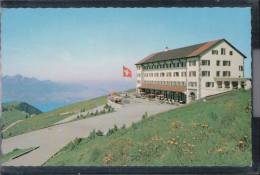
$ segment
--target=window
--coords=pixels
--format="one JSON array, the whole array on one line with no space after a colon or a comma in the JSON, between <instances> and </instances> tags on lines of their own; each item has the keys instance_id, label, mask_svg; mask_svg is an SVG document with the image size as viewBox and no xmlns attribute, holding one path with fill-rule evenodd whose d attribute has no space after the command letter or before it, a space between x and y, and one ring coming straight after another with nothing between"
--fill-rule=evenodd
<instances>
[{"instance_id":1,"label":"window","mask_svg":"<svg viewBox=\"0 0 260 175\"><path fill-rule=\"evenodd\" d=\"M191 87L197 87L197 82L188 82L188 86Z\"/></svg>"},{"instance_id":2,"label":"window","mask_svg":"<svg viewBox=\"0 0 260 175\"><path fill-rule=\"evenodd\" d=\"M167 72L166 75L167 77L171 77L172 75L172 73L171 72Z\"/></svg>"},{"instance_id":3,"label":"window","mask_svg":"<svg viewBox=\"0 0 260 175\"><path fill-rule=\"evenodd\" d=\"M210 71L202 71L202 77L209 77L210 75Z\"/></svg>"},{"instance_id":4,"label":"window","mask_svg":"<svg viewBox=\"0 0 260 175\"><path fill-rule=\"evenodd\" d=\"M179 61L177 64L177 67L181 66L180 65Z\"/></svg>"},{"instance_id":5,"label":"window","mask_svg":"<svg viewBox=\"0 0 260 175\"><path fill-rule=\"evenodd\" d=\"M172 63L174 68L175 67L176 67L175 63Z\"/></svg>"},{"instance_id":6,"label":"window","mask_svg":"<svg viewBox=\"0 0 260 175\"><path fill-rule=\"evenodd\" d=\"M243 66L239 66L239 71L243 71Z\"/></svg>"},{"instance_id":7,"label":"window","mask_svg":"<svg viewBox=\"0 0 260 175\"><path fill-rule=\"evenodd\" d=\"M163 71L161 74L160 72L160 77L164 77L165 75L165 73Z\"/></svg>"},{"instance_id":8,"label":"window","mask_svg":"<svg viewBox=\"0 0 260 175\"><path fill-rule=\"evenodd\" d=\"M153 76L158 77L159 75L159 73L155 73L155 75Z\"/></svg>"},{"instance_id":9,"label":"window","mask_svg":"<svg viewBox=\"0 0 260 175\"><path fill-rule=\"evenodd\" d=\"M220 71L216 71L216 77L219 77L220 75Z\"/></svg>"},{"instance_id":10,"label":"window","mask_svg":"<svg viewBox=\"0 0 260 175\"><path fill-rule=\"evenodd\" d=\"M186 72L181 72L181 76L183 77L186 77Z\"/></svg>"},{"instance_id":11,"label":"window","mask_svg":"<svg viewBox=\"0 0 260 175\"><path fill-rule=\"evenodd\" d=\"M196 71L190 71L189 74L190 77L196 77Z\"/></svg>"},{"instance_id":12,"label":"window","mask_svg":"<svg viewBox=\"0 0 260 175\"><path fill-rule=\"evenodd\" d=\"M220 66L220 60L217 60L216 63L217 66Z\"/></svg>"},{"instance_id":13,"label":"window","mask_svg":"<svg viewBox=\"0 0 260 175\"><path fill-rule=\"evenodd\" d=\"M218 88L222 88L222 81L217 81L217 84Z\"/></svg>"},{"instance_id":14,"label":"window","mask_svg":"<svg viewBox=\"0 0 260 175\"><path fill-rule=\"evenodd\" d=\"M189 66L196 66L196 60L192 60L194 61L189 61Z\"/></svg>"},{"instance_id":15,"label":"window","mask_svg":"<svg viewBox=\"0 0 260 175\"><path fill-rule=\"evenodd\" d=\"M226 81L224 82L225 88L230 88L230 82L229 81Z\"/></svg>"},{"instance_id":16,"label":"window","mask_svg":"<svg viewBox=\"0 0 260 175\"><path fill-rule=\"evenodd\" d=\"M225 55L226 53L224 52L226 52L225 48L221 48L221 55Z\"/></svg>"},{"instance_id":17,"label":"window","mask_svg":"<svg viewBox=\"0 0 260 175\"><path fill-rule=\"evenodd\" d=\"M233 51L231 51L230 50L229 55L233 55Z\"/></svg>"},{"instance_id":18,"label":"window","mask_svg":"<svg viewBox=\"0 0 260 175\"><path fill-rule=\"evenodd\" d=\"M206 82L205 85L205 87L214 87L214 82Z\"/></svg>"},{"instance_id":19,"label":"window","mask_svg":"<svg viewBox=\"0 0 260 175\"><path fill-rule=\"evenodd\" d=\"M210 63L210 60L202 60L201 64L202 62L202 65L208 65L209 67Z\"/></svg>"},{"instance_id":20,"label":"window","mask_svg":"<svg viewBox=\"0 0 260 175\"><path fill-rule=\"evenodd\" d=\"M218 50L212 50L212 55L218 55Z\"/></svg>"},{"instance_id":21,"label":"window","mask_svg":"<svg viewBox=\"0 0 260 175\"><path fill-rule=\"evenodd\" d=\"M179 77L179 72L174 72L173 76L174 74L174 77Z\"/></svg>"},{"instance_id":22,"label":"window","mask_svg":"<svg viewBox=\"0 0 260 175\"><path fill-rule=\"evenodd\" d=\"M223 71L223 77L230 77L230 71Z\"/></svg>"},{"instance_id":23,"label":"window","mask_svg":"<svg viewBox=\"0 0 260 175\"><path fill-rule=\"evenodd\" d=\"M231 62L229 61L223 61L223 66L230 66L231 64Z\"/></svg>"}]
</instances>

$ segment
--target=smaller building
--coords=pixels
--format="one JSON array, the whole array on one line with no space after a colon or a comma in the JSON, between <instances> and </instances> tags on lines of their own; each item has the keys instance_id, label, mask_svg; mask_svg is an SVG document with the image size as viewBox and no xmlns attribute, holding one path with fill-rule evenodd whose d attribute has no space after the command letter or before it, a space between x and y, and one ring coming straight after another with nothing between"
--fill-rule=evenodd
<instances>
[{"instance_id":1,"label":"smaller building","mask_svg":"<svg viewBox=\"0 0 260 175\"><path fill-rule=\"evenodd\" d=\"M163 51L151 54L146 57L137 63L136 62L137 72L137 92L141 94L153 94L156 96L163 96L169 100L183 102L185 103L212 95L236 89L245 88L246 79L244 77L244 59L247 57L225 39L221 39L170 50L168 49Z\"/></svg>"}]
</instances>

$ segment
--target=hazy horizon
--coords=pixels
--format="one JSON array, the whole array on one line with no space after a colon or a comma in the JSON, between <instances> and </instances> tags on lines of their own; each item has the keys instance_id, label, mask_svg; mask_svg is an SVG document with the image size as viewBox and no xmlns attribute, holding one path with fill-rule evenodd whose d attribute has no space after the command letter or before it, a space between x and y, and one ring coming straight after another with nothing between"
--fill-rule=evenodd
<instances>
[{"instance_id":1,"label":"hazy horizon","mask_svg":"<svg viewBox=\"0 0 260 175\"><path fill-rule=\"evenodd\" d=\"M51 80L44 79L44 80L37 79L36 77L26 77L20 74L13 76L3 76L2 79L3 91L2 102L6 103L16 101L21 102L25 102L30 104L45 112L67 105L77 102L105 95L115 91L122 91L130 89L135 88L135 81L119 80L110 81L108 80L86 81L76 83L68 82L59 82Z\"/></svg>"}]
</instances>

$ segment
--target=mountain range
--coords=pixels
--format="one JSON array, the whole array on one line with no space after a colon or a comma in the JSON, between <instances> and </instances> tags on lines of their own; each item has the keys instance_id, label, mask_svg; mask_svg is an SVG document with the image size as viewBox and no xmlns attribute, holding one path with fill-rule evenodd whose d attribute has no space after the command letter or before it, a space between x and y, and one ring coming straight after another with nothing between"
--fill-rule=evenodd
<instances>
[{"instance_id":1,"label":"mountain range","mask_svg":"<svg viewBox=\"0 0 260 175\"><path fill-rule=\"evenodd\" d=\"M13 101L26 102L34 106L43 111L47 111L66 105L76 102L107 94L112 91L116 91L129 89L134 87L134 81L89 81L78 83L69 83L57 82L49 80L40 80L33 77L31 78L20 75L11 76L7 75L2 77L3 102L9 102Z\"/></svg>"}]
</instances>

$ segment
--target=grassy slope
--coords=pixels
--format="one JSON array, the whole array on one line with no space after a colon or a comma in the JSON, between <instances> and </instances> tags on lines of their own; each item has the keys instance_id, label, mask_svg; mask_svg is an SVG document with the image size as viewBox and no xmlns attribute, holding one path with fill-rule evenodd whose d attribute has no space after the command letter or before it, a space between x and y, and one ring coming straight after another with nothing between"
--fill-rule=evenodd
<instances>
[{"instance_id":1,"label":"grassy slope","mask_svg":"<svg viewBox=\"0 0 260 175\"><path fill-rule=\"evenodd\" d=\"M85 108L86 110L94 108L97 106L105 104L107 100L105 96L101 96L103 97L100 97L89 100L76 103L45 113L40 114L31 118L29 118L19 123L13 127L12 127L5 132L3 134L4 138L5 138L17 135L35 130L36 130L47 127L71 115L72 114L60 115L60 114L68 112L71 113L80 111L80 109Z\"/></svg>"},{"instance_id":2,"label":"grassy slope","mask_svg":"<svg viewBox=\"0 0 260 175\"><path fill-rule=\"evenodd\" d=\"M162 113L150 118L145 119L133 125L127 129L121 129L110 136L97 136L93 139L87 138L77 142L74 141L66 146L49 160L45 165L127 165L159 165L196 166L203 165L207 166L216 165L245 166L250 165L251 161L251 119L251 115L247 108L250 104L250 91L240 91L238 92L232 92L226 95L211 99L206 102L199 101L178 109Z\"/></svg>"},{"instance_id":3,"label":"grassy slope","mask_svg":"<svg viewBox=\"0 0 260 175\"><path fill-rule=\"evenodd\" d=\"M13 123L17 121L18 120L22 120L26 118L26 114L28 114L23 111L21 111L14 109L12 111L8 111L2 112L2 113L4 128Z\"/></svg>"},{"instance_id":4,"label":"grassy slope","mask_svg":"<svg viewBox=\"0 0 260 175\"><path fill-rule=\"evenodd\" d=\"M10 160L14 157L21 155L35 148L29 148L27 149L15 149L12 151L6 154L4 154L4 155L0 157L0 164L6 162Z\"/></svg>"},{"instance_id":5,"label":"grassy slope","mask_svg":"<svg viewBox=\"0 0 260 175\"><path fill-rule=\"evenodd\" d=\"M4 128L13 123L17 121L18 120L22 120L26 118L26 114L28 117L32 114L37 114L41 113L41 111L34 107L29 104L22 102L11 102L9 103L3 103L2 106L2 117L1 121L3 122Z\"/></svg>"}]
</instances>

